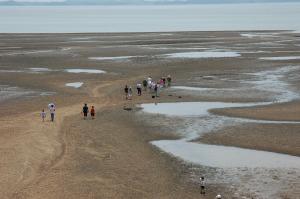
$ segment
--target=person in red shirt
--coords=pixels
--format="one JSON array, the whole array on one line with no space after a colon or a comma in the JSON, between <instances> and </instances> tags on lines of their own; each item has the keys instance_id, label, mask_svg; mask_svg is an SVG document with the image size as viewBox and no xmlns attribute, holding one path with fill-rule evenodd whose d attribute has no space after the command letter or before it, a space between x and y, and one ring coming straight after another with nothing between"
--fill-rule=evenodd
<instances>
[{"instance_id":1,"label":"person in red shirt","mask_svg":"<svg viewBox=\"0 0 300 199\"><path fill-rule=\"evenodd\" d=\"M92 119L95 119L95 109L93 105L90 111L90 112Z\"/></svg>"}]
</instances>

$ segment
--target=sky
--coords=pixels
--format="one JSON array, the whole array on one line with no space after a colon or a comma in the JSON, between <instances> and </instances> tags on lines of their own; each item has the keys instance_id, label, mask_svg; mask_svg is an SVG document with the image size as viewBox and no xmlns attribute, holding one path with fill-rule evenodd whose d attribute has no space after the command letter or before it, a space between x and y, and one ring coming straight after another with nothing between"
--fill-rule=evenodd
<instances>
[{"instance_id":1,"label":"sky","mask_svg":"<svg viewBox=\"0 0 300 199\"><path fill-rule=\"evenodd\" d=\"M239 3L272 2L300 2L300 0L0 0L0 5L13 5L17 4L24 5L28 4L33 5L38 4L36 5L45 4L52 4L73 5L84 5L95 4L104 5L125 4L178 4L188 4L209 3Z\"/></svg>"}]
</instances>

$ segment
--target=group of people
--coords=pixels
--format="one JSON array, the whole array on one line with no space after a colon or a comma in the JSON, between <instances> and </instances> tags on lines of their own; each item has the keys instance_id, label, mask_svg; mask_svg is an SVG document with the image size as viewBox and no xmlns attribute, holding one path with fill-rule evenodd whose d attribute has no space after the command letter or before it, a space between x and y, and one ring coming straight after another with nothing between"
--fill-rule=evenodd
<instances>
[{"instance_id":1,"label":"group of people","mask_svg":"<svg viewBox=\"0 0 300 199\"><path fill-rule=\"evenodd\" d=\"M89 111L89 106L88 108L87 104L84 104L83 108L82 109L82 113L85 121L86 118L87 120L88 114L89 112L91 117L93 119L95 119L95 107L93 106L92 105ZM51 122L54 122L56 107L54 103L50 103L48 106L48 107L50 114ZM40 114L41 117L43 122L45 121L47 114L45 110L46 109L42 109L42 112Z\"/></svg>"},{"instance_id":2,"label":"group of people","mask_svg":"<svg viewBox=\"0 0 300 199\"><path fill-rule=\"evenodd\" d=\"M206 191L206 183L204 177L202 177L204 176L200 177L200 193L201 195L205 195ZM214 198L218 199L222 199L222 196L219 194Z\"/></svg>"},{"instance_id":3,"label":"group of people","mask_svg":"<svg viewBox=\"0 0 300 199\"><path fill-rule=\"evenodd\" d=\"M85 103L82 109L82 113L84 117L84 120L86 120L88 116L88 114L89 112L92 119L95 119L95 107L93 106L92 105L90 111L89 108L87 104Z\"/></svg>"},{"instance_id":4,"label":"group of people","mask_svg":"<svg viewBox=\"0 0 300 199\"><path fill-rule=\"evenodd\" d=\"M50 114L51 122L54 122L55 113L56 109L55 105L52 103L51 102L48 106L49 112ZM43 122L45 121L47 114L45 111L45 109L42 109L42 112L40 114L41 117Z\"/></svg>"},{"instance_id":5,"label":"group of people","mask_svg":"<svg viewBox=\"0 0 300 199\"><path fill-rule=\"evenodd\" d=\"M159 81L153 81L152 77L150 76L142 81L142 83L137 83L136 87L137 91L137 95L140 96L142 95L142 90L147 91L147 90L154 95L151 96L154 97L159 97L160 90L165 87L170 87L171 85L172 79L170 75L166 76L168 77L161 77ZM126 100L130 100L132 99L133 91L131 86L126 85L124 89Z\"/></svg>"},{"instance_id":6,"label":"group of people","mask_svg":"<svg viewBox=\"0 0 300 199\"><path fill-rule=\"evenodd\" d=\"M150 93L154 93L155 97L159 97L159 90L162 88L171 86L171 82L172 80L170 75L168 75L167 78L162 77L159 81L153 81L151 76L150 76L146 79L143 80L142 84L138 83L136 86L137 91L137 95L140 96L142 95L142 90L147 91L148 89ZM85 121L87 119L89 112L92 119L95 119L95 107L93 106L89 109L88 105L85 103L82 109L82 113ZM131 86L126 85L124 89L126 97L126 100L131 100L132 98L133 91ZM48 106L48 108L50 113L51 121L54 122L55 113L56 109L55 105L51 102ZM200 177L200 193L201 195L205 195L206 190L205 181L204 177ZM44 122L46 118L46 113L44 108L41 113L41 117L43 122ZM222 199L221 195L217 195L215 199Z\"/></svg>"}]
</instances>

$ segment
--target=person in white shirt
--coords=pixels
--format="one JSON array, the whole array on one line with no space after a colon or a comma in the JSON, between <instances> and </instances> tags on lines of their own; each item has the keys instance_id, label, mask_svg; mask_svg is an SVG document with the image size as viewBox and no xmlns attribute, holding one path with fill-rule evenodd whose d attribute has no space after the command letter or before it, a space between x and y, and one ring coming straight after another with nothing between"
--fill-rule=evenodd
<instances>
[{"instance_id":1,"label":"person in white shirt","mask_svg":"<svg viewBox=\"0 0 300 199\"><path fill-rule=\"evenodd\" d=\"M200 194L206 195L205 194L205 182L204 177L201 177L200 180L200 188L201 186Z\"/></svg>"},{"instance_id":2,"label":"person in white shirt","mask_svg":"<svg viewBox=\"0 0 300 199\"><path fill-rule=\"evenodd\" d=\"M51 105L49 109L51 116L51 121L54 122L55 113L55 109L54 105Z\"/></svg>"},{"instance_id":3,"label":"person in white shirt","mask_svg":"<svg viewBox=\"0 0 300 199\"><path fill-rule=\"evenodd\" d=\"M217 199L222 199L222 196L221 195L217 195L216 198Z\"/></svg>"},{"instance_id":4,"label":"person in white shirt","mask_svg":"<svg viewBox=\"0 0 300 199\"><path fill-rule=\"evenodd\" d=\"M142 84L138 83L137 86L137 92L140 97L142 94Z\"/></svg>"},{"instance_id":5,"label":"person in white shirt","mask_svg":"<svg viewBox=\"0 0 300 199\"><path fill-rule=\"evenodd\" d=\"M149 89L151 90L152 82L152 78L149 76L147 79L147 84Z\"/></svg>"},{"instance_id":6,"label":"person in white shirt","mask_svg":"<svg viewBox=\"0 0 300 199\"><path fill-rule=\"evenodd\" d=\"M43 109L40 115L42 119L43 123L46 117L46 113L44 109Z\"/></svg>"}]
</instances>

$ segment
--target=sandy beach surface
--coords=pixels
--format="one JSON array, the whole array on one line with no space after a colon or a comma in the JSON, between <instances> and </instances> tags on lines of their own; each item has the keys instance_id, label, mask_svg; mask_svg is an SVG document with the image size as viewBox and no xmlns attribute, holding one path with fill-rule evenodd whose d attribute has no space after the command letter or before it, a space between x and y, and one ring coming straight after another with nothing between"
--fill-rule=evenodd
<instances>
[{"instance_id":1,"label":"sandy beach surface","mask_svg":"<svg viewBox=\"0 0 300 199\"><path fill-rule=\"evenodd\" d=\"M184 32L162 33L16 34L0 34L0 198L8 199L17 198L153 198L213 198L220 193L226 198L299 198L300 190L300 131L300 34L287 31L275 31L247 32ZM150 76L155 80L171 74L173 80L171 87L161 89L159 98L153 99L150 91L144 91L142 96L136 95L136 84ZM224 162L208 161L204 159L217 152L220 147L230 147L236 157L245 152L256 152L259 158L262 151L269 163L257 161L243 165L247 158L251 160L256 154L240 158L237 162L224 158ZM96 119L83 120L81 112L84 103L96 107ZM189 147L209 147L217 147L203 156L193 155L193 151L188 151ZM56 115L55 122L50 122L47 106L52 102L56 104ZM133 86L133 100L125 100L124 85ZM206 196L200 195L200 176L206 176ZM46 109L47 113L46 121L42 122L40 116L41 109ZM201 102L188 104L182 108L180 102ZM171 103L164 109L164 103ZM149 105L149 110L143 108Z\"/></svg>"}]
</instances>

